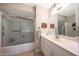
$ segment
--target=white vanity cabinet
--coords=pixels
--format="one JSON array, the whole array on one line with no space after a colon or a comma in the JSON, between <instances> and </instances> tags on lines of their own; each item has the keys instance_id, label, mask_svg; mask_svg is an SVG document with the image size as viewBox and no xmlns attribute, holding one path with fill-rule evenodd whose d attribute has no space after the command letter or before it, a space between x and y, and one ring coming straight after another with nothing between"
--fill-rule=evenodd
<instances>
[{"instance_id":1,"label":"white vanity cabinet","mask_svg":"<svg viewBox=\"0 0 79 59\"><path fill-rule=\"evenodd\" d=\"M45 38L42 37L41 40L41 50L45 56Z\"/></svg>"},{"instance_id":2,"label":"white vanity cabinet","mask_svg":"<svg viewBox=\"0 0 79 59\"><path fill-rule=\"evenodd\" d=\"M51 56L51 47L49 41L48 41L44 38L42 36L41 41L41 49L44 55L47 56Z\"/></svg>"},{"instance_id":3,"label":"white vanity cabinet","mask_svg":"<svg viewBox=\"0 0 79 59\"><path fill-rule=\"evenodd\" d=\"M41 40L41 49L44 55L47 56L52 56L53 54L53 48L52 43L45 38L42 37Z\"/></svg>"},{"instance_id":4,"label":"white vanity cabinet","mask_svg":"<svg viewBox=\"0 0 79 59\"><path fill-rule=\"evenodd\" d=\"M46 40L45 41L45 55L47 56L51 56L52 54L52 49L51 46L52 48L51 44L52 45L50 41Z\"/></svg>"},{"instance_id":5,"label":"white vanity cabinet","mask_svg":"<svg viewBox=\"0 0 79 59\"><path fill-rule=\"evenodd\" d=\"M72 53L68 51L56 44L43 37L41 39L41 49L44 55L47 56L74 56L74 54L72 54Z\"/></svg>"},{"instance_id":6,"label":"white vanity cabinet","mask_svg":"<svg viewBox=\"0 0 79 59\"><path fill-rule=\"evenodd\" d=\"M51 56L51 47L46 44L45 45L45 56Z\"/></svg>"},{"instance_id":7,"label":"white vanity cabinet","mask_svg":"<svg viewBox=\"0 0 79 59\"><path fill-rule=\"evenodd\" d=\"M53 45L55 46L54 51L54 56L74 56L74 54L73 54L68 51L57 45Z\"/></svg>"}]
</instances>

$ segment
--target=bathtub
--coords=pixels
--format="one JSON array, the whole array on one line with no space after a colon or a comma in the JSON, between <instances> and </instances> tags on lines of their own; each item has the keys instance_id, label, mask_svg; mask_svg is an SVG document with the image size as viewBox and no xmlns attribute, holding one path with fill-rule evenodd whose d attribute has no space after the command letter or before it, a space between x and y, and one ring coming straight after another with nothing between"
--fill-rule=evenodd
<instances>
[{"instance_id":1,"label":"bathtub","mask_svg":"<svg viewBox=\"0 0 79 59\"><path fill-rule=\"evenodd\" d=\"M7 56L10 55L8 56L12 55L16 55L17 53L29 51L34 49L35 47L35 46L34 42L30 43L27 43L18 45L5 47L0 48L0 55L3 56Z\"/></svg>"}]
</instances>

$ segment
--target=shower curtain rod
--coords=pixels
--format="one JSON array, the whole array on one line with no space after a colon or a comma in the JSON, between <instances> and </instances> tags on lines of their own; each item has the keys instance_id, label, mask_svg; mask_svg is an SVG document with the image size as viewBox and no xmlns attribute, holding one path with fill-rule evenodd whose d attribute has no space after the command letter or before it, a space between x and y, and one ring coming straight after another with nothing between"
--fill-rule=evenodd
<instances>
[{"instance_id":1,"label":"shower curtain rod","mask_svg":"<svg viewBox=\"0 0 79 59\"><path fill-rule=\"evenodd\" d=\"M15 18L21 18L29 20L34 20L35 18L24 17L18 16L11 15L3 14L3 16L7 16Z\"/></svg>"}]
</instances>

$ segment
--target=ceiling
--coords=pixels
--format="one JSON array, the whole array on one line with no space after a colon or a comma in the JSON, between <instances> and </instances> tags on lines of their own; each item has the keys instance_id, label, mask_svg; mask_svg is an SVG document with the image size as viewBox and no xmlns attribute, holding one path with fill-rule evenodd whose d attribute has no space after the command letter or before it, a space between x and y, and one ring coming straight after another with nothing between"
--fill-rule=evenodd
<instances>
[{"instance_id":1,"label":"ceiling","mask_svg":"<svg viewBox=\"0 0 79 59\"><path fill-rule=\"evenodd\" d=\"M63 7L59 10L58 10L55 8L53 12L55 14L57 14L65 16L69 16L75 14L75 3L71 3L69 4L61 6Z\"/></svg>"},{"instance_id":2,"label":"ceiling","mask_svg":"<svg viewBox=\"0 0 79 59\"><path fill-rule=\"evenodd\" d=\"M61 10L58 14L66 16L69 16L75 14L75 5L73 4L71 4Z\"/></svg>"}]
</instances>

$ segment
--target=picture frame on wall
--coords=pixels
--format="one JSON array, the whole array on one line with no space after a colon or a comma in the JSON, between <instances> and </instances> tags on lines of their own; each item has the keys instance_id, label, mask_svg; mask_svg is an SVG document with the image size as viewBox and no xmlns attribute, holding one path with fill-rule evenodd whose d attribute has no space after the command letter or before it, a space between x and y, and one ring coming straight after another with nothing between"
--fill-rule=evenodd
<instances>
[{"instance_id":1,"label":"picture frame on wall","mask_svg":"<svg viewBox=\"0 0 79 59\"><path fill-rule=\"evenodd\" d=\"M47 28L47 23L41 23L41 28Z\"/></svg>"},{"instance_id":2,"label":"picture frame on wall","mask_svg":"<svg viewBox=\"0 0 79 59\"><path fill-rule=\"evenodd\" d=\"M50 24L50 28L52 29L56 27L55 26L54 24Z\"/></svg>"}]
</instances>

